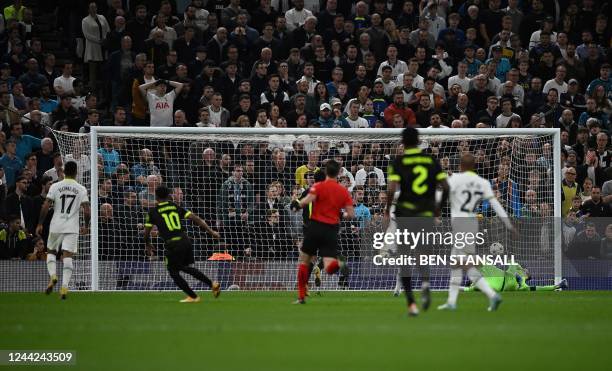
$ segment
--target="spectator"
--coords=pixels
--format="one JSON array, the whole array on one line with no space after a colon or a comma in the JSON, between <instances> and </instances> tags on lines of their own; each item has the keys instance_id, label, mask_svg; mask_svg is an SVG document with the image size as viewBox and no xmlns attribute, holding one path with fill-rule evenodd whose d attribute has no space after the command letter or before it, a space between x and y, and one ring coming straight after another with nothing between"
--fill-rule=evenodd
<instances>
[{"instance_id":1,"label":"spectator","mask_svg":"<svg viewBox=\"0 0 612 371\"><path fill-rule=\"evenodd\" d=\"M176 97L183 88L183 84L175 81L158 80L153 82L146 82L138 87L142 96L145 97L148 103L148 110L151 116L150 125L154 127L165 126L172 126L173 118L173 108ZM169 85L174 89L167 93L166 92ZM154 93L147 90L155 86Z\"/></svg>"},{"instance_id":2,"label":"spectator","mask_svg":"<svg viewBox=\"0 0 612 371\"><path fill-rule=\"evenodd\" d=\"M26 193L30 182L23 176L20 176L16 178L14 190L7 195L4 206L5 221L7 216L14 215L20 216L20 226L29 233L33 233L36 225L38 216L34 214L34 201Z\"/></svg>"},{"instance_id":3,"label":"spectator","mask_svg":"<svg viewBox=\"0 0 612 371\"><path fill-rule=\"evenodd\" d=\"M5 145L6 151L2 157L0 157L0 166L2 166L6 180L6 184L10 187L14 185L18 177L17 177L24 165L22 160L17 156L17 143L13 140L8 140Z\"/></svg>"},{"instance_id":4,"label":"spectator","mask_svg":"<svg viewBox=\"0 0 612 371\"><path fill-rule=\"evenodd\" d=\"M416 117L414 111L410 108L404 103L404 94L401 90L396 90L393 95L393 103L387 107L384 111L384 119L387 127L391 127L394 114L399 114L404 120L407 124L414 127L417 123Z\"/></svg>"},{"instance_id":5,"label":"spectator","mask_svg":"<svg viewBox=\"0 0 612 371\"><path fill-rule=\"evenodd\" d=\"M591 259L598 258L600 254L601 236L597 233L595 224L591 223L587 223L584 231L577 233L569 248L568 255L573 258Z\"/></svg>"},{"instance_id":6,"label":"spectator","mask_svg":"<svg viewBox=\"0 0 612 371\"><path fill-rule=\"evenodd\" d=\"M105 17L102 15L97 14L97 4L93 2L89 4L88 16L82 19L82 31L85 38L85 48L83 60L89 67L89 81L90 87L96 87L98 63L104 61L103 45L102 45L110 29L109 25Z\"/></svg>"},{"instance_id":7,"label":"spectator","mask_svg":"<svg viewBox=\"0 0 612 371\"><path fill-rule=\"evenodd\" d=\"M9 260L25 259L32 250L31 242L28 238L26 233L21 226L21 219L18 215L13 215L8 217L8 227L4 228L0 231L0 260Z\"/></svg>"},{"instance_id":8,"label":"spectator","mask_svg":"<svg viewBox=\"0 0 612 371\"><path fill-rule=\"evenodd\" d=\"M591 218L608 218L612 215L612 211L609 203L604 202L601 196L601 188L598 186L593 186L591 193L591 198L583 203L580 209L582 215Z\"/></svg>"}]
</instances>

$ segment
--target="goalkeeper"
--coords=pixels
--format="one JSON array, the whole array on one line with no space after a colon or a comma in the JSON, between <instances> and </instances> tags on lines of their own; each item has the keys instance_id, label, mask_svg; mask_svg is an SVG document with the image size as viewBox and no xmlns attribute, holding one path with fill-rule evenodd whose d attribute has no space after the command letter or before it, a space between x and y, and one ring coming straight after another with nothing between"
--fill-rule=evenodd
<instances>
[{"instance_id":1,"label":"goalkeeper","mask_svg":"<svg viewBox=\"0 0 612 371\"><path fill-rule=\"evenodd\" d=\"M495 266L489 265L485 265L478 268L491 288L497 292L508 291L553 291L568 288L567 280L563 279L557 285L535 286L531 286L526 283L531 279L528 270L517 264L509 266L506 270L501 269ZM465 288L464 291L474 291L478 290L473 283L470 286Z\"/></svg>"}]
</instances>

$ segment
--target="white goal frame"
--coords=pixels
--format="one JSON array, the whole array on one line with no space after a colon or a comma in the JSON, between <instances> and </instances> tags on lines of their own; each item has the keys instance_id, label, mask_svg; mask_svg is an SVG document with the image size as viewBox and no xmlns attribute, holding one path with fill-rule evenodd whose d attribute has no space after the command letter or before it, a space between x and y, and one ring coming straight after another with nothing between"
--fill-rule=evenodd
<instances>
[{"instance_id":1,"label":"white goal frame","mask_svg":"<svg viewBox=\"0 0 612 371\"><path fill-rule=\"evenodd\" d=\"M245 135L253 134L260 135L286 134L301 135L355 135L396 136L400 139L402 129L370 128L354 129L334 128L326 129L294 128L215 128L193 127L126 127L104 126L92 126L90 134L90 147L89 151L91 170L91 231L90 235L91 263L91 291L99 291L98 232L98 221L99 209L97 201L98 195L98 174L96 170L98 165L98 134L110 133L115 134L135 134L204 135L208 134ZM515 129L511 128L479 129L452 129L419 129L419 133L423 135L462 135L489 136L494 137L500 135L549 135L553 135L554 206L553 204L554 227L554 270L555 282L559 282L562 278L561 193L561 152L560 129L551 128Z\"/></svg>"}]
</instances>

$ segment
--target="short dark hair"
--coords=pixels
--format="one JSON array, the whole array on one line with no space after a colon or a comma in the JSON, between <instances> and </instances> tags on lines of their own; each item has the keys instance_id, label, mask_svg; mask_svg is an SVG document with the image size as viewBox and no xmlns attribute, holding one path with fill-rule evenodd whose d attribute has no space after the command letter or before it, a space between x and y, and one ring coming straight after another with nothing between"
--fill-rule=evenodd
<instances>
[{"instance_id":1,"label":"short dark hair","mask_svg":"<svg viewBox=\"0 0 612 371\"><path fill-rule=\"evenodd\" d=\"M340 171L340 166L338 162L333 159L329 159L331 160L328 160L325 166L325 171L327 176L331 178L333 178L337 177Z\"/></svg>"},{"instance_id":2,"label":"short dark hair","mask_svg":"<svg viewBox=\"0 0 612 371\"><path fill-rule=\"evenodd\" d=\"M170 190L167 186L163 185L161 185L156 188L155 193L156 198L160 200L168 199L170 195Z\"/></svg>"},{"instance_id":3,"label":"short dark hair","mask_svg":"<svg viewBox=\"0 0 612 371\"><path fill-rule=\"evenodd\" d=\"M65 175L72 178L76 176L77 174L77 166L76 162L72 161L69 161L64 164L64 171Z\"/></svg>"},{"instance_id":4,"label":"short dark hair","mask_svg":"<svg viewBox=\"0 0 612 371\"><path fill-rule=\"evenodd\" d=\"M314 181L316 182L320 182L325 180L325 172L321 170L319 170L314 172Z\"/></svg>"},{"instance_id":5,"label":"short dark hair","mask_svg":"<svg viewBox=\"0 0 612 371\"><path fill-rule=\"evenodd\" d=\"M403 130L402 135L402 141L405 147L413 147L418 145L419 143L419 134L417 129L410 127L408 127Z\"/></svg>"}]
</instances>

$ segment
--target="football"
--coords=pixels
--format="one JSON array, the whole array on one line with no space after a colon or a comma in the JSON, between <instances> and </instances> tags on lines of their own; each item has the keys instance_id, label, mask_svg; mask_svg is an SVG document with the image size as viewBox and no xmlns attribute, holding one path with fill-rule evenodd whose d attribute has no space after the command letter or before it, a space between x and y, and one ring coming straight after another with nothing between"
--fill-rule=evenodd
<instances>
[{"instance_id":1,"label":"football","mask_svg":"<svg viewBox=\"0 0 612 371\"><path fill-rule=\"evenodd\" d=\"M491 244L490 249L490 253L494 255L499 255L503 254L504 250L504 246L500 243L499 242L495 242Z\"/></svg>"}]
</instances>

